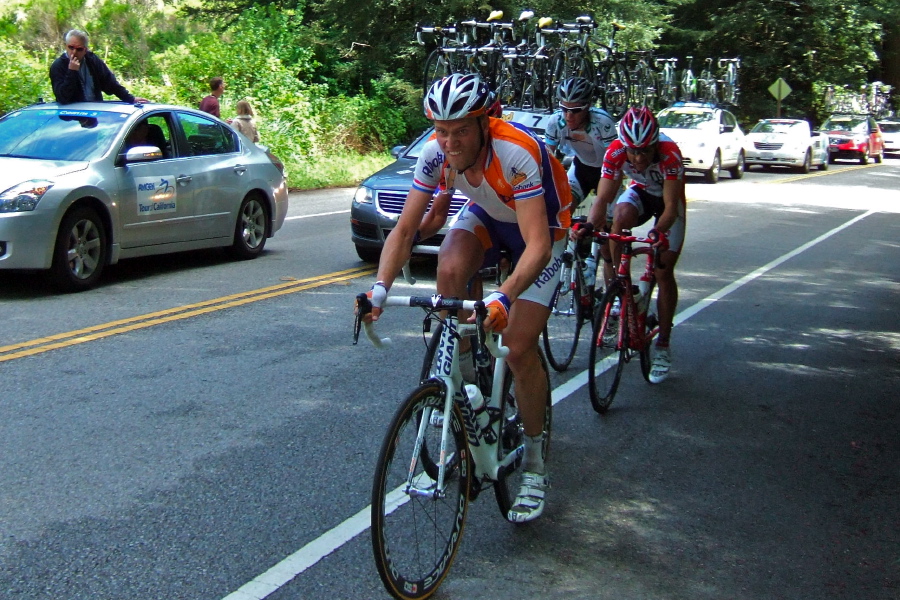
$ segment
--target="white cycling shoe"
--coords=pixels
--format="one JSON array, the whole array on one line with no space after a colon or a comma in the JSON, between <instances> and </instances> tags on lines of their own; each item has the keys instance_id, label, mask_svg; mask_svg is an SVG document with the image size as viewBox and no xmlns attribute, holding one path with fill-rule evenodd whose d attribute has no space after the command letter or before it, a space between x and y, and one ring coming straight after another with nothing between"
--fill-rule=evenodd
<instances>
[{"instance_id":1,"label":"white cycling shoe","mask_svg":"<svg viewBox=\"0 0 900 600\"><path fill-rule=\"evenodd\" d=\"M668 346L662 347L658 346L654 346L649 377L649 381L655 384L660 383L666 379L670 371L672 361L670 348Z\"/></svg>"},{"instance_id":2,"label":"white cycling shoe","mask_svg":"<svg viewBox=\"0 0 900 600\"><path fill-rule=\"evenodd\" d=\"M545 494L550 485L549 476L523 470L520 488L514 503L508 512L508 521L515 523L524 523L538 518L542 514L545 503Z\"/></svg>"}]
</instances>

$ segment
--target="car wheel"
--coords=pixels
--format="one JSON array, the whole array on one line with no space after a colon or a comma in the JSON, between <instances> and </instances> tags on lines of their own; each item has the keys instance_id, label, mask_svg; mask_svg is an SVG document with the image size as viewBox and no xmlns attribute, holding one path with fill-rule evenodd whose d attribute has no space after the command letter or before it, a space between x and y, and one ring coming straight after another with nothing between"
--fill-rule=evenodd
<instances>
[{"instance_id":1,"label":"car wheel","mask_svg":"<svg viewBox=\"0 0 900 600\"><path fill-rule=\"evenodd\" d=\"M825 158L821 164L819 165L819 169L822 171L827 171L829 168L830 158Z\"/></svg>"},{"instance_id":2,"label":"car wheel","mask_svg":"<svg viewBox=\"0 0 900 600\"><path fill-rule=\"evenodd\" d=\"M745 158L743 151L739 153L737 164L729 169L729 172L732 179L741 179L743 176L746 169Z\"/></svg>"},{"instance_id":3,"label":"car wheel","mask_svg":"<svg viewBox=\"0 0 900 600\"><path fill-rule=\"evenodd\" d=\"M107 235L104 224L95 210L89 207L83 206L69 211L62 220L55 244L50 276L53 286L63 292L75 292L87 290L95 286L99 279L107 261Z\"/></svg>"},{"instance_id":4,"label":"car wheel","mask_svg":"<svg viewBox=\"0 0 900 600\"><path fill-rule=\"evenodd\" d=\"M713 184L717 183L719 178L719 174L721 163L721 158L720 153L717 149L710 169L705 172L704 176L707 183Z\"/></svg>"},{"instance_id":5,"label":"car wheel","mask_svg":"<svg viewBox=\"0 0 900 600\"><path fill-rule=\"evenodd\" d=\"M808 149L805 155L803 164L799 168L799 172L804 174L808 174L811 170L811 164L812 160L811 153Z\"/></svg>"},{"instance_id":6,"label":"car wheel","mask_svg":"<svg viewBox=\"0 0 900 600\"><path fill-rule=\"evenodd\" d=\"M868 164L868 160L869 150L867 146L866 149L861 153L859 161L861 165L866 165Z\"/></svg>"},{"instance_id":7,"label":"car wheel","mask_svg":"<svg viewBox=\"0 0 900 600\"><path fill-rule=\"evenodd\" d=\"M380 261L381 249L361 246L356 244L356 251L358 256L362 261L376 264Z\"/></svg>"},{"instance_id":8,"label":"car wheel","mask_svg":"<svg viewBox=\"0 0 900 600\"><path fill-rule=\"evenodd\" d=\"M268 214L268 206L265 200L257 194L249 194L243 201L238 212L234 230L233 244L228 248L228 252L233 258L244 260L256 258L263 250L266 243L269 219Z\"/></svg>"},{"instance_id":9,"label":"car wheel","mask_svg":"<svg viewBox=\"0 0 900 600\"><path fill-rule=\"evenodd\" d=\"M884 153L883 148L880 153L875 155L874 157L876 164L881 164L883 161Z\"/></svg>"},{"instance_id":10,"label":"car wheel","mask_svg":"<svg viewBox=\"0 0 900 600\"><path fill-rule=\"evenodd\" d=\"M827 163L832 164L836 163L835 162L835 158L830 152L827 158Z\"/></svg>"}]
</instances>

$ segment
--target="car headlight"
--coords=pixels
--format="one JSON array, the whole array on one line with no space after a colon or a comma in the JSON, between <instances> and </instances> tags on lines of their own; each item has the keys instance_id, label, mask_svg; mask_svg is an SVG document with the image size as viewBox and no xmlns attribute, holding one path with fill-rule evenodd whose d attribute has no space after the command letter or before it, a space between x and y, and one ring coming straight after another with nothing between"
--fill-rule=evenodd
<instances>
[{"instance_id":1,"label":"car headlight","mask_svg":"<svg viewBox=\"0 0 900 600\"><path fill-rule=\"evenodd\" d=\"M373 190L365 186L360 186L355 193L354 197L354 201L360 204L373 204Z\"/></svg>"},{"instance_id":2,"label":"car headlight","mask_svg":"<svg viewBox=\"0 0 900 600\"><path fill-rule=\"evenodd\" d=\"M9 188L0 195L0 212L18 212L33 211L42 197L53 187L54 182L46 180L30 180Z\"/></svg>"}]
</instances>

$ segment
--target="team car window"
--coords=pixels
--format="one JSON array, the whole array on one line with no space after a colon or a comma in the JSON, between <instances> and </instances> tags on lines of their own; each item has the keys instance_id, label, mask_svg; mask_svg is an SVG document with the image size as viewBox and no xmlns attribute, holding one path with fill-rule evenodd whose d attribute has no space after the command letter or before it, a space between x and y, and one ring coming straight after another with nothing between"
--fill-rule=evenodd
<instances>
[{"instance_id":1,"label":"team car window","mask_svg":"<svg viewBox=\"0 0 900 600\"><path fill-rule=\"evenodd\" d=\"M137 146L154 146L160 149L164 158L172 158L172 135L168 120L161 114L154 114L135 123L125 137L125 141L122 147L122 153Z\"/></svg>"},{"instance_id":2,"label":"team car window","mask_svg":"<svg viewBox=\"0 0 900 600\"><path fill-rule=\"evenodd\" d=\"M213 121L196 115L184 113L177 113L177 117L184 132L188 145L188 155L196 156L222 154L235 152L237 148L234 134L224 127Z\"/></svg>"},{"instance_id":3,"label":"team car window","mask_svg":"<svg viewBox=\"0 0 900 600\"><path fill-rule=\"evenodd\" d=\"M25 110L12 112L0 119L0 156L66 161L84 161L99 158L107 151L121 128L123 120L120 113L96 111L82 111L52 108L44 110Z\"/></svg>"}]
</instances>

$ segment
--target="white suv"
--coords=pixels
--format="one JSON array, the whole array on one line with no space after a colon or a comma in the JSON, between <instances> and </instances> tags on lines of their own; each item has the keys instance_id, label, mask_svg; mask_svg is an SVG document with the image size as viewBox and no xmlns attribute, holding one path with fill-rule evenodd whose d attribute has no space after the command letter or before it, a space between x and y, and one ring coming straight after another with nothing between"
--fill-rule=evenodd
<instances>
[{"instance_id":1,"label":"white suv","mask_svg":"<svg viewBox=\"0 0 900 600\"><path fill-rule=\"evenodd\" d=\"M709 184L718 182L720 169L726 169L734 179L742 178L745 169L744 134L733 114L728 111L707 103L689 102L677 102L672 106L661 111L658 115L659 124L663 133L675 141L681 150L685 172L701 172Z\"/></svg>"}]
</instances>

